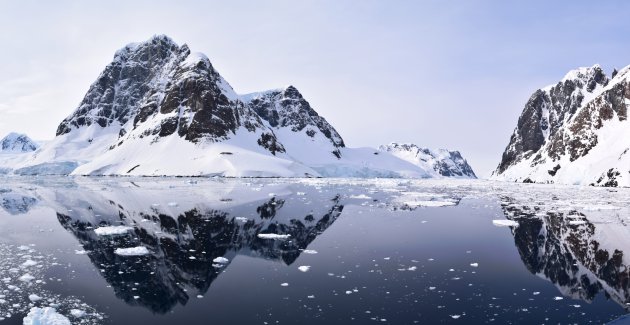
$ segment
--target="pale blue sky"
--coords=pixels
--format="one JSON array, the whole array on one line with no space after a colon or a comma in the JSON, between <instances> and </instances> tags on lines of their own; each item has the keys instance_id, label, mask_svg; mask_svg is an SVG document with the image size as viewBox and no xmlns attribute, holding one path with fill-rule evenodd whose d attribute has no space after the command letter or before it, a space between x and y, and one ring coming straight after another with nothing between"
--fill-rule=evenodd
<instances>
[{"instance_id":1,"label":"pale blue sky","mask_svg":"<svg viewBox=\"0 0 630 325\"><path fill-rule=\"evenodd\" d=\"M303 93L317 111L334 125L350 146L375 146L393 141L410 142L433 148L459 149L480 175L485 175L497 165L524 104L533 90L558 81L570 69L599 63L607 71L630 64L630 22L627 18L630 3L623 1L374 1L87 1L16 1L0 1L0 136L11 131L25 132L36 139L52 139L58 123L75 109L90 85L119 48L130 42L145 40L154 34L167 34L180 44L187 43L192 51L205 53L238 93L244 93L293 84Z\"/></svg>"}]
</instances>

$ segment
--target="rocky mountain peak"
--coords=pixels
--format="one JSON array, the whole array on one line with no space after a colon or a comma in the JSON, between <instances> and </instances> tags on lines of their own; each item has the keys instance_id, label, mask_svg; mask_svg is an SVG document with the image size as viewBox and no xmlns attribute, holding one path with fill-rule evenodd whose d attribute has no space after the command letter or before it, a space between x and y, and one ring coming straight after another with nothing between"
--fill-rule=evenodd
<instances>
[{"instance_id":1,"label":"rocky mountain peak","mask_svg":"<svg viewBox=\"0 0 630 325\"><path fill-rule=\"evenodd\" d=\"M591 93L598 85L605 86L609 83L609 79L599 64L596 64L591 67L582 67L569 71L564 77L561 82L574 82L578 88L582 88Z\"/></svg>"},{"instance_id":2,"label":"rocky mountain peak","mask_svg":"<svg viewBox=\"0 0 630 325\"><path fill-rule=\"evenodd\" d=\"M138 111L140 102L152 88L159 87L164 84L171 69L186 58L191 53L187 46L179 46L167 36L158 35L144 42L130 44L117 51L112 62L108 65L92 85L74 113L62 121L57 130L57 135L67 134L75 129L97 125L103 128L115 124L119 127L125 125Z\"/></svg>"},{"instance_id":3,"label":"rocky mountain peak","mask_svg":"<svg viewBox=\"0 0 630 325\"><path fill-rule=\"evenodd\" d=\"M570 71L558 84L537 90L527 102L503 155L499 165L493 174L494 178L533 182L557 182L576 184L618 184L622 179L626 179L627 167L621 167L626 171L611 166L622 166L627 159L626 153L630 147L630 143L626 142L627 104L630 97L629 67L614 72L611 80L598 64L587 68L580 68ZM608 164L612 167L600 169Z\"/></svg>"},{"instance_id":4,"label":"rocky mountain peak","mask_svg":"<svg viewBox=\"0 0 630 325\"><path fill-rule=\"evenodd\" d=\"M0 141L0 152L11 153L18 153L36 151L40 146L32 140L26 135L12 132L10 133L1 140Z\"/></svg>"},{"instance_id":5,"label":"rocky mountain peak","mask_svg":"<svg viewBox=\"0 0 630 325\"><path fill-rule=\"evenodd\" d=\"M345 147L344 141L335 129L322 117L313 109L296 87L291 85L281 89L277 89L256 93L242 95L241 100L273 128L278 129L287 128L294 132L303 132L308 136L313 138L319 133L323 135L333 146L333 154L337 156L341 153L335 149Z\"/></svg>"}]
</instances>

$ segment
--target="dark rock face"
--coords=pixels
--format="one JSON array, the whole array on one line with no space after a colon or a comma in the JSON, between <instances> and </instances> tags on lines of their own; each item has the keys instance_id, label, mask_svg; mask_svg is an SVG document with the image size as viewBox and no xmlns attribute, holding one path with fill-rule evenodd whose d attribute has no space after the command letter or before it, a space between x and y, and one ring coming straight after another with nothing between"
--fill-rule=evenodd
<instances>
[{"instance_id":1,"label":"dark rock face","mask_svg":"<svg viewBox=\"0 0 630 325\"><path fill-rule=\"evenodd\" d=\"M283 147L281 143L279 143L274 135L270 133L262 133L261 137L258 139L257 143L262 147L266 149L275 155L277 151L278 152L286 152L284 147Z\"/></svg>"},{"instance_id":2,"label":"dark rock face","mask_svg":"<svg viewBox=\"0 0 630 325\"><path fill-rule=\"evenodd\" d=\"M0 140L0 152L31 152L37 150L39 146L32 140L27 136L23 134L11 133Z\"/></svg>"},{"instance_id":3,"label":"dark rock face","mask_svg":"<svg viewBox=\"0 0 630 325\"><path fill-rule=\"evenodd\" d=\"M102 127L110 126L115 120L122 126L134 115L140 103L152 88L151 81L155 80L160 74L166 73L165 69L166 65L173 65L182 61L190 52L187 46L180 47L169 38L165 36L157 36L142 44L130 44L116 53L113 62L109 64L90 88L76 111L58 126L57 135L65 134L76 128L97 124Z\"/></svg>"}]
</instances>

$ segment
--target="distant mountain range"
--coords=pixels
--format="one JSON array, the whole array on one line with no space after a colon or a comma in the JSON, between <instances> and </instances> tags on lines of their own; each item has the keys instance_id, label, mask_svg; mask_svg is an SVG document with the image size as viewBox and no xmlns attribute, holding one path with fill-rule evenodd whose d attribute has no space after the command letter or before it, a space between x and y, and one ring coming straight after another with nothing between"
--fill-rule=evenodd
<instances>
[{"instance_id":1,"label":"distant mountain range","mask_svg":"<svg viewBox=\"0 0 630 325\"><path fill-rule=\"evenodd\" d=\"M116 52L113 60L96 79L75 111L59 124L55 138L38 149L28 138L21 140L12 135L5 139L13 154L0 155L0 172L21 175L65 174L82 175L201 176L250 177L405 177L416 178L439 177L475 177L473 171L459 153L443 150L435 152L413 146L393 144L379 148L348 148L337 130L313 109L300 92L293 86L244 95L237 94L215 69L205 55L191 52L187 45L180 46L166 36L160 35L141 43L130 44Z\"/></svg>"},{"instance_id":2,"label":"distant mountain range","mask_svg":"<svg viewBox=\"0 0 630 325\"><path fill-rule=\"evenodd\" d=\"M599 65L586 68L581 68L571 71L557 84L548 86L534 92L526 104L499 165L492 175L492 179L522 182L574 184L602 186L630 186L630 131L627 108L630 103L630 66L618 71L614 71L610 77L605 74Z\"/></svg>"}]
</instances>

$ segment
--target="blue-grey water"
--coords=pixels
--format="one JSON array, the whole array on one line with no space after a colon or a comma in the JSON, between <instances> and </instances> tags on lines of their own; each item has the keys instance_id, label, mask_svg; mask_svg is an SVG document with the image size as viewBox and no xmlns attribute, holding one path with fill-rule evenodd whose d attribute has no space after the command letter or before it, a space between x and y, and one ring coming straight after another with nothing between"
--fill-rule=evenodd
<instances>
[{"instance_id":1,"label":"blue-grey water","mask_svg":"<svg viewBox=\"0 0 630 325\"><path fill-rule=\"evenodd\" d=\"M31 310L50 306L76 324L426 324L449 323L476 324L604 324L628 313L630 270L624 254L630 247L630 236L626 225L630 214L630 190L466 181L313 179L91 178L4 178L0 185L0 324L21 324ZM121 256L120 248L146 248L145 255ZM123 226L120 234L99 234L97 230ZM507 226L496 225L497 220L514 222Z\"/></svg>"}]
</instances>

